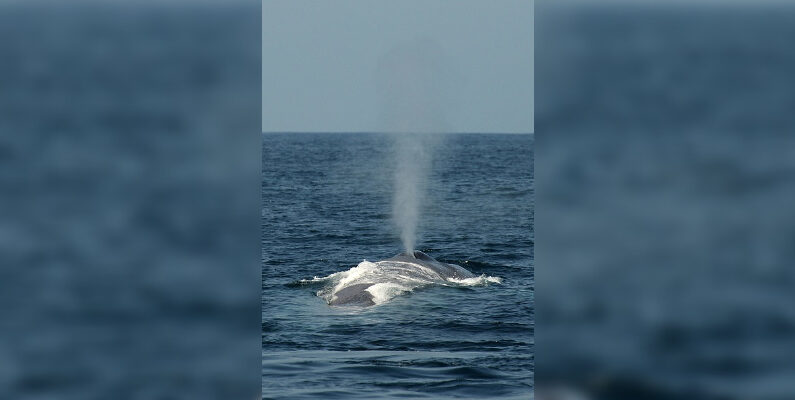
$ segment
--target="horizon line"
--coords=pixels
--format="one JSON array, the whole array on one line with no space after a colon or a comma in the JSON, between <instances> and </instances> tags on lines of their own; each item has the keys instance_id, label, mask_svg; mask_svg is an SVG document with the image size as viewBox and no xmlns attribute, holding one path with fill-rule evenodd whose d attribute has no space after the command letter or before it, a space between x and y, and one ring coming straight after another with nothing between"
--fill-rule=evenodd
<instances>
[{"instance_id":1,"label":"horizon line","mask_svg":"<svg viewBox=\"0 0 795 400\"><path fill-rule=\"evenodd\" d=\"M384 131L261 131L262 134L291 134L295 133L302 134L324 134L329 133L333 134L338 133L363 134L401 134L404 132ZM529 134L534 135L534 132L484 132L468 131L456 132L451 131L447 132L424 132L420 134L492 134L515 135L524 135Z\"/></svg>"}]
</instances>

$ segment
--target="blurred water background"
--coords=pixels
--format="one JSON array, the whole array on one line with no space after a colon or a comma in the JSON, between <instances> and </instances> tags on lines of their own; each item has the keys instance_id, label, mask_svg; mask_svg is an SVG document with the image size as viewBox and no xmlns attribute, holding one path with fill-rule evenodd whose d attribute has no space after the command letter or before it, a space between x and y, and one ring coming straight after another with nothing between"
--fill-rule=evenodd
<instances>
[{"instance_id":1,"label":"blurred water background","mask_svg":"<svg viewBox=\"0 0 795 400\"><path fill-rule=\"evenodd\" d=\"M260 44L259 1L206 2L0 1L0 399L255 399L259 392L259 282Z\"/></svg>"},{"instance_id":2,"label":"blurred water background","mask_svg":"<svg viewBox=\"0 0 795 400\"><path fill-rule=\"evenodd\" d=\"M536 106L538 219L537 276L537 357L536 380L538 398L549 398L562 387L574 388L592 399L795 399L795 188L795 46L795 6L786 2L699 2L667 4L614 2L540 2L537 7Z\"/></svg>"},{"instance_id":3,"label":"blurred water background","mask_svg":"<svg viewBox=\"0 0 795 400\"><path fill-rule=\"evenodd\" d=\"M0 4L0 379L0 398L254 398L262 383L259 260L260 69L259 2L144 3L9 1ZM795 10L785 2L717 2L668 5L555 1L538 3L536 51L539 223L537 320L539 324L535 379L540 392L558 386L576 387L592 398L729 398L789 399L793 397L793 225L793 70L795 56L788 39L793 36ZM308 302L317 300L308 290L294 289Z\"/></svg>"},{"instance_id":4,"label":"blurred water background","mask_svg":"<svg viewBox=\"0 0 795 400\"><path fill-rule=\"evenodd\" d=\"M263 397L267 399L373 399L418 398L526 399L532 397L533 361L533 207L533 136L529 134L459 134L439 135L428 174L427 191L420 212L416 248L441 261L459 265L476 274L503 278L502 283L462 287L438 285L418 288L379 305L363 309L330 306L317 294L326 283L311 280L354 267L363 260L379 261L403 252L400 234L392 218L393 176L399 156L394 155L395 136L386 134L346 133L267 133L263 135L262 219L263 223L262 366Z\"/></svg>"}]
</instances>

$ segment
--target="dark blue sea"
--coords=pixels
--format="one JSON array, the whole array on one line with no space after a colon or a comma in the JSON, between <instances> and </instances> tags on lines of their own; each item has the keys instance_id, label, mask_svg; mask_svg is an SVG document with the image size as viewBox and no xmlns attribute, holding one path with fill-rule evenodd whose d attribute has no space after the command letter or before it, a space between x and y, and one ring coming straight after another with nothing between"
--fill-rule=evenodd
<instances>
[{"instance_id":1,"label":"dark blue sea","mask_svg":"<svg viewBox=\"0 0 795 400\"><path fill-rule=\"evenodd\" d=\"M115 2L78 0L70 2L0 2L0 400L254 399L259 392L259 274L260 58L260 1L220 2Z\"/></svg>"},{"instance_id":2,"label":"dark blue sea","mask_svg":"<svg viewBox=\"0 0 795 400\"><path fill-rule=\"evenodd\" d=\"M795 153L795 49L789 39L795 37L795 8L790 2L744 2L623 5L539 2L536 18L536 122L538 233L536 385L539 400L545 388L561 383L578 388L596 400L641 399L795 399Z\"/></svg>"},{"instance_id":3,"label":"dark blue sea","mask_svg":"<svg viewBox=\"0 0 795 400\"><path fill-rule=\"evenodd\" d=\"M323 288L301 282L395 255L402 247L391 220L392 163L389 138L372 135L263 135L262 286L260 291L257 237L257 191L259 154L261 53L259 7L184 5L141 11L37 2L5 2L0 9L0 221L0 399L255 399L260 379L265 398L494 397L529 399L531 386L561 382L580 386L595 399L795 399L795 206L795 86L794 7L746 4L649 9L564 7L554 16L547 7L564 2L539 2L536 17L537 136L453 135L436 147L417 248L440 260L462 265L475 273L504 278L502 283L468 287L429 286L368 310L335 310L314 294ZM261 293L263 325L258 325L256 299ZM535 264L539 267L538 300L533 289ZM539 221L534 220L534 199L540 203ZM535 223L542 234L535 253ZM536 148L539 173L532 172Z\"/></svg>"},{"instance_id":4,"label":"dark blue sea","mask_svg":"<svg viewBox=\"0 0 795 400\"><path fill-rule=\"evenodd\" d=\"M534 236L533 135L449 134L435 140L420 219L416 248L443 262L460 265L477 275L500 279L473 285L429 285L416 288L371 307L333 307L316 294L330 283L316 279L355 267L364 260L379 261L403 251L399 234L392 217L393 175L395 164L393 136L382 134L346 133L263 133L262 224L263 293L262 298L262 382L264 399L368 399L417 398L532 399L534 354L533 267Z\"/></svg>"}]
</instances>

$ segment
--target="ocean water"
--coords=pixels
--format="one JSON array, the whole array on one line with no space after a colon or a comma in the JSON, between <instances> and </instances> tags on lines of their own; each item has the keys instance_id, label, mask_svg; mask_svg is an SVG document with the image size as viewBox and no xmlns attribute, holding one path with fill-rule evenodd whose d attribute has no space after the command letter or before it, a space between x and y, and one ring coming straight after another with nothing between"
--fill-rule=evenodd
<instances>
[{"instance_id":1,"label":"ocean water","mask_svg":"<svg viewBox=\"0 0 795 400\"><path fill-rule=\"evenodd\" d=\"M795 37L795 7L790 3L746 2L729 5L603 5L556 7L559 2L540 2L537 11L536 166L539 241L537 245L537 386L540 399L543 386L560 382L579 387L594 399L795 399L795 227L795 77L795 49L788 38Z\"/></svg>"},{"instance_id":2,"label":"ocean water","mask_svg":"<svg viewBox=\"0 0 795 400\"><path fill-rule=\"evenodd\" d=\"M259 193L260 1L217 4L80 1L68 2L0 2L0 221L0 399L193 399L254 399L259 391Z\"/></svg>"},{"instance_id":3,"label":"ocean water","mask_svg":"<svg viewBox=\"0 0 795 400\"><path fill-rule=\"evenodd\" d=\"M392 183L395 161L392 136L377 134L346 133L263 133L262 229L262 386L264 399L362 399L423 398L532 399L534 354L533 267L534 231L533 135L455 134L440 136L428 174L427 191L418 228L417 249L443 262L460 265L483 279L463 284L435 284L420 286L371 307L331 307L319 293L331 284L322 277L397 255L404 249L392 218Z\"/></svg>"}]
</instances>

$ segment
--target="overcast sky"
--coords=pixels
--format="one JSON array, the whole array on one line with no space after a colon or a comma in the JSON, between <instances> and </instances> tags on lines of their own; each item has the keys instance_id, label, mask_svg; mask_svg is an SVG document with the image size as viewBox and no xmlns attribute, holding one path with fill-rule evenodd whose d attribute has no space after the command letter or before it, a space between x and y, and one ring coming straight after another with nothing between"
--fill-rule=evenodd
<instances>
[{"instance_id":1,"label":"overcast sky","mask_svg":"<svg viewBox=\"0 0 795 400\"><path fill-rule=\"evenodd\" d=\"M320 132L405 130L420 129L460 132L533 132L533 0L263 0L262 10L263 76L262 82L263 131L299 131Z\"/></svg>"}]
</instances>

